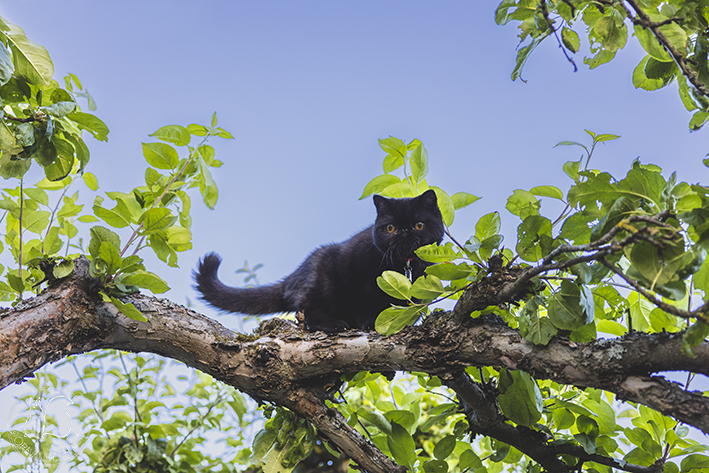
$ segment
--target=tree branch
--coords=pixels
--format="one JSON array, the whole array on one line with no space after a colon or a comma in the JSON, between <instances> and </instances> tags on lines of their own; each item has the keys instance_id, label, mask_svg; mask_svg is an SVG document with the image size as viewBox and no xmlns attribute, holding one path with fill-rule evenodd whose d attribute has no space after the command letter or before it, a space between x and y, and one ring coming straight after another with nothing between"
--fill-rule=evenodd
<instances>
[{"instance_id":1,"label":"tree branch","mask_svg":"<svg viewBox=\"0 0 709 473\"><path fill-rule=\"evenodd\" d=\"M533 459L546 471L552 473L566 473L577 470L576 466L568 466L559 456L563 454L573 455L584 462L591 461L609 466L617 469L634 473L658 473L663 470L657 466L645 467L624 462L597 454L589 454L581 447L569 444L551 444L552 438L542 432L533 430L523 426L514 426L506 422L506 418L501 413L497 404L494 389L475 382L462 370L453 375L441 377L445 384L455 391L463 407L473 435L478 434L486 435L513 446Z\"/></svg>"},{"instance_id":2,"label":"tree branch","mask_svg":"<svg viewBox=\"0 0 709 473\"><path fill-rule=\"evenodd\" d=\"M549 379L560 383L607 390L626 400L641 403L709 433L709 399L651 375L656 372L683 370L709 375L709 344L705 341L695 348L693 358L686 355L682 347L682 335L665 333L647 334L635 332L618 339L581 343L555 338L546 346L536 346L521 337L519 332L503 324L470 319L462 326L456 323L453 312L429 316L422 325L408 328L388 338L375 333L349 331L336 335L304 332L288 321L271 319L257 335L247 336L230 331L213 320L166 300L139 295L126 298L148 317L148 322L138 322L121 315L114 306L103 302L97 293L96 281L88 277L88 261L79 259L74 274L35 297L0 313L0 388L21 381L43 365L70 355L103 348L150 352L176 359L203 371L259 400L266 400L291 408L326 432L340 431L326 422L343 422L315 398L305 395L328 380L335 382L341 374L365 370L378 371L405 370L441 375L470 366L494 366L527 371L537 379ZM492 276L464 293L485 306L501 302L493 293L504 278ZM368 441L352 429L337 444L362 466L371 453L363 453Z\"/></svg>"},{"instance_id":3,"label":"tree branch","mask_svg":"<svg viewBox=\"0 0 709 473\"><path fill-rule=\"evenodd\" d=\"M643 10L637 0L626 0L632 7L635 11L637 15L633 15L623 1L619 3L626 12L626 16L635 24L650 29L655 36L662 45L671 55L683 74L696 89L703 95L709 97L709 89L699 80L698 76L689 66L688 61L684 53L678 50L669 40L659 27L670 23L684 21L680 18L672 18L659 22L653 22L649 15Z\"/></svg>"}]
</instances>

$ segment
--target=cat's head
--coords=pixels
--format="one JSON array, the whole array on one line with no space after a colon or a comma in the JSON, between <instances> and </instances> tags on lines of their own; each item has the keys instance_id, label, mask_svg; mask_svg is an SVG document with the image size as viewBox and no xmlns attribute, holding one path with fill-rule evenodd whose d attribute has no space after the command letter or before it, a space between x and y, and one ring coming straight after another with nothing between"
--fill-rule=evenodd
<instances>
[{"instance_id":1,"label":"cat's head","mask_svg":"<svg viewBox=\"0 0 709 473\"><path fill-rule=\"evenodd\" d=\"M386 198L378 195L374 195L374 203L377 210L377 216L373 228L374 243L381 252L386 254L389 260L394 263L402 262L414 257L414 250L422 246L436 242L440 243L444 234L444 227L435 192L432 190L428 190L419 196L412 198Z\"/></svg>"}]
</instances>

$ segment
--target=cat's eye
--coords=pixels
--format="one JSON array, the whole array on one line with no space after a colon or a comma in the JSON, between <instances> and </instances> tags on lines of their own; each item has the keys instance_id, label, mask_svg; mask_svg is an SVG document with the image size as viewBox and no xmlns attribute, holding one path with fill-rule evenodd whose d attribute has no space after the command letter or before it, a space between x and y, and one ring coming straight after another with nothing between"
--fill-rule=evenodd
<instances>
[{"instance_id":1,"label":"cat's eye","mask_svg":"<svg viewBox=\"0 0 709 473\"><path fill-rule=\"evenodd\" d=\"M417 230L423 230L424 226L424 224L423 222L419 222L415 224L414 228Z\"/></svg>"},{"instance_id":2,"label":"cat's eye","mask_svg":"<svg viewBox=\"0 0 709 473\"><path fill-rule=\"evenodd\" d=\"M394 225L392 224L388 224L390 225L387 225L386 229L388 233L393 233L395 230L396 229Z\"/></svg>"}]
</instances>

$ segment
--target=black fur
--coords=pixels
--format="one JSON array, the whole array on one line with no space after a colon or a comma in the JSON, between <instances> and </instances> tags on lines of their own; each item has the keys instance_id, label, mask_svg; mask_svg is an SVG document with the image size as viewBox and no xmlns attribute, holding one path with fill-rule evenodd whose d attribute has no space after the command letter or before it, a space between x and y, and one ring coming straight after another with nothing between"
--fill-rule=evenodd
<instances>
[{"instance_id":1,"label":"black fur","mask_svg":"<svg viewBox=\"0 0 709 473\"><path fill-rule=\"evenodd\" d=\"M422 275L427 264L414 255L414 249L435 242L440 243L445 232L435 193L429 190L416 198L389 199L375 195L374 200L377 211L376 223L346 241L321 247L312 252L296 270L278 283L254 288L241 289L226 286L216 277L221 258L215 253L207 254L193 275L203 299L215 307L228 311L252 315L302 311L309 330L340 331L350 328L372 329L377 315L392 304L402 304L387 295L377 286L376 279L385 269L404 273L408 259L414 279ZM396 227L392 233L386 229L389 225ZM416 229L417 223L423 223L423 229Z\"/></svg>"}]
</instances>

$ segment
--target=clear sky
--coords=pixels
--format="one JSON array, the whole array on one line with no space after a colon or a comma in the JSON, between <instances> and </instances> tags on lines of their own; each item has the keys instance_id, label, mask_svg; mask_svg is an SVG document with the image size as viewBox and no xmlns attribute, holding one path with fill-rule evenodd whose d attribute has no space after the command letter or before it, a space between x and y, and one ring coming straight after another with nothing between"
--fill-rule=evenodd
<instances>
[{"instance_id":1,"label":"clear sky","mask_svg":"<svg viewBox=\"0 0 709 473\"><path fill-rule=\"evenodd\" d=\"M582 61L587 45L575 57L580 72L575 73L551 38L534 52L524 72L527 83L511 81L518 30L511 24L501 28L493 22L497 2L395 0L383 1L207 1L163 0L106 2L86 0L2 0L0 14L23 28L30 39L45 46L54 60L56 79L75 72L98 102L97 114L112 129L106 145L87 138L92 154L90 166L103 191L126 191L142 182L144 166L140 143L163 124L207 123L215 110L221 126L233 133L235 140L214 143L225 166L213 173L221 191L216 211L209 212L194 199L194 250L180 255L180 269L167 271L153 266L174 289L166 296L181 304L188 298L208 316L216 313L196 302L189 273L201 255L214 249L225 258L220 276L234 285L243 280L232 272L247 260L265 265L259 275L261 282L272 282L290 273L317 245L344 240L373 221L375 211L370 200L357 201L367 181L380 173L383 155L376 140L392 135L408 140L420 138L429 150L431 168L428 181L450 192L465 191L484 197L459 214L451 232L464 240L474 233L474 222L485 213L501 209L507 246L514 246L517 219L503 210L511 191L550 183L566 191L570 182L560 169L563 162L581 157L574 148L551 148L561 140L588 141L583 129L622 135L622 139L600 147L592 164L622 178L635 157L678 172L680 180L707 182L708 171L700 162L707 152L707 130L690 134L687 125L691 115L680 105L676 84L657 92L636 91L631 84L632 70L644 55L632 42L610 63L590 72Z\"/></svg>"}]
</instances>

